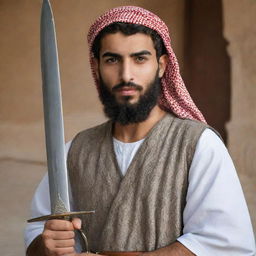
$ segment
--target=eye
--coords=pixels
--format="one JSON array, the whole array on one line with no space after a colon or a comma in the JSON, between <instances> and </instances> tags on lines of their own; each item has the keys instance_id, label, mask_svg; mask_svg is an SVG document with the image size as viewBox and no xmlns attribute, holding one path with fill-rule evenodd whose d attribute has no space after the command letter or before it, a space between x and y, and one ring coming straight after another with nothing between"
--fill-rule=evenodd
<instances>
[{"instance_id":1,"label":"eye","mask_svg":"<svg viewBox=\"0 0 256 256\"><path fill-rule=\"evenodd\" d=\"M137 63L142 63L146 61L146 57L142 56L136 56L136 58L135 59Z\"/></svg>"},{"instance_id":2,"label":"eye","mask_svg":"<svg viewBox=\"0 0 256 256\"><path fill-rule=\"evenodd\" d=\"M111 63L109 64L113 63L117 63L118 62L118 58L114 57L109 57L111 58L106 58L105 61L107 63Z\"/></svg>"}]
</instances>

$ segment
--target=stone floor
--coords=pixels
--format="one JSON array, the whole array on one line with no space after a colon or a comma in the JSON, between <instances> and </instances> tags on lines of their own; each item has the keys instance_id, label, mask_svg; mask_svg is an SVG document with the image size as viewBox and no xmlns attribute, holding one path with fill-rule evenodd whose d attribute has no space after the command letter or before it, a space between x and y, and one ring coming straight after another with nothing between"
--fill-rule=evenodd
<instances>
[{"instance_id":1,"label":"stone floor","mask_svg":"<svg viewBox=\"0 0 256 256\"><path fill-rule=\"evenodd\" d=\"M30 201L37 184L45 172L46 168L42 162L34 162L18 161L14 159L2 159L0 162L0 205L1 203L0 214L1 218L0 223L0 241L1 255L8 256L18 256L25 255L23 241L23 233L29 214L28 215ZM246 196L255 230L256 230L256 196L255 198L256 190L255 185L249 177L244 176L240 176Z\"/></svg>"},{"instance_id":2,"label":"stone floor","mask_svg":"<svg viewBox=\"0 0 256 256\"><path fill-rule=\"evenodd\" d=\"M21 162L8 159L0 161L0 206L1 204L0 213L1 218L0 221L0 241L1 255L6 256L21 256L25 254L23 239L23 233L29 214L28 215L29 209L30 201L37 184L45 172L46 168L42 163L30 162Z\"/></svg>"}]
</instances>

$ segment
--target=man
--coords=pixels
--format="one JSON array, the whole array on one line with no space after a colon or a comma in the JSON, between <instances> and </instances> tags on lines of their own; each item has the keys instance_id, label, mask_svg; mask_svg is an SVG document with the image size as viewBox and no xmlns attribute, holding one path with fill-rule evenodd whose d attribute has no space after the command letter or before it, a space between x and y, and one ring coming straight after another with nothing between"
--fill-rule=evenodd
<instances>
[{"instance_id":1,"label":"man","mask_svg":"<svg viewBox=\"0 0 256 256\"><path fill-rule=\"evenodd\" d=\"M82 217L83 227L93 251L105 254L117 251L119 256L124 252L136 252L140 254L177 256L196 255L254 255L255 249L253 233L248 212L241 188L231 160L222 142L211 128L206 125L204 118L191 99L180 77L178 63L170 45L170 40L167 27L159 18L149 11L136 7L126 6L113 9L98 18L89 31L88 38L90 50L90 58L93 74L106 115L110 118L108 122L80 133L67 146L67 158L73 210L96 210L95 216ZM74 230L82 227L79 219L75 219L71 222L60 220L52 220L42 223L28 225L26 232L27 255L76 255L74 244ZM49 214L49 199L46 176L39 186L32 203L32 216Z\"/></svg>"}]
</instances>

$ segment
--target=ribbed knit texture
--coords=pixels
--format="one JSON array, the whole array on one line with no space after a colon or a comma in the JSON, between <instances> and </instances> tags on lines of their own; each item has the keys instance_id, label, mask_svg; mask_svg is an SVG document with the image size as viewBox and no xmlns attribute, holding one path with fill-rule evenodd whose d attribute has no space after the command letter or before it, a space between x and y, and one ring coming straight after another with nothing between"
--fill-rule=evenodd
<instances>
[{"instance_id":1,"label":"ribbed knit texture","mask_svg":"<svg viewBox=\"0 0 256 256\"><path fill-rule=\"evenodd\" d=\"M112 125L110 121L101 125L84 131L78 134L73 141L68 156L68 164L72 193L74 199L76 210L96 210L96 214L83 217L84 230L88 236L91 249L95 251L151 251L173 243L182 233L183 225L182 218L185 205L188 182L188 173L193 157L197 142L206 125L201 122L189 120L183 120L168 114L153 127L138 150L127 171L123 178L118 166L113 148L112 135Z\"/></svg>"}]
</instances>

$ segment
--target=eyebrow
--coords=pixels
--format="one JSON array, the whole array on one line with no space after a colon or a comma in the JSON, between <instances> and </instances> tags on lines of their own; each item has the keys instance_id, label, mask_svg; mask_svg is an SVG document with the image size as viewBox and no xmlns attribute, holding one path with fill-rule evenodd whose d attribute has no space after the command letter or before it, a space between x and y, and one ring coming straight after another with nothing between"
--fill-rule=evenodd
<instances>
[{"instance_id":1,"label":"eyebrow","mask_svg":"<svg viewBox=\"0 0 256 256\"><path fill-rule=\"evenodd\" d=\"M142 51L130 54L130 57L135 57L143 55L152 55L151 52L150 52L146 50L142 50ZM119 54L111 52L106 52L102 55L103 59L105 57L113 57L119 58L123 57Z\"/></svg>"},{"instance_id":2,"label":"eyebrow","mask_svg":"<svg viewBox=\"0 0 256 256\"><path fill-rule=\"evenodd\" d=\"M122 56L120 54L109 52L107 52L102 55L103 59L105 57L115 57L119 58Z\"/></svg>"},{"instance_id":3,"label":"eyebrow","mask_svg":"<svg viewBox=\"0 0 256 256\"><path fill-rule=\"evenodd\" d=\"M135 57L143 55L152 55L151 52L147 51L148 50L144 50L139 52L133 53L129 56L134 57Z\"/></svg>"}]
</instances>

